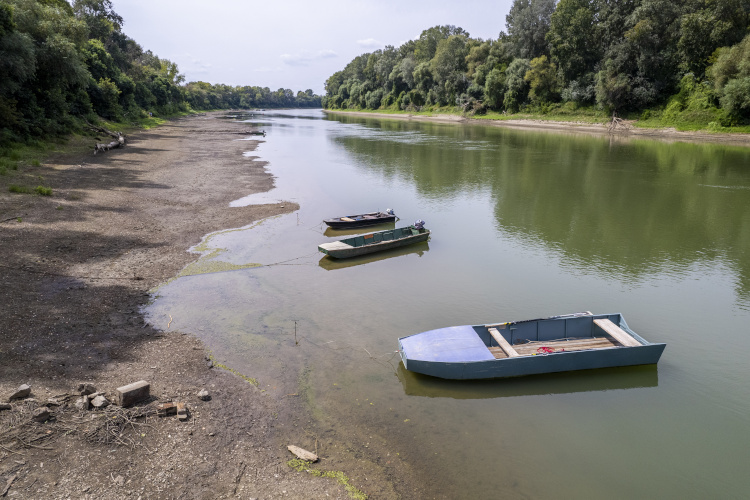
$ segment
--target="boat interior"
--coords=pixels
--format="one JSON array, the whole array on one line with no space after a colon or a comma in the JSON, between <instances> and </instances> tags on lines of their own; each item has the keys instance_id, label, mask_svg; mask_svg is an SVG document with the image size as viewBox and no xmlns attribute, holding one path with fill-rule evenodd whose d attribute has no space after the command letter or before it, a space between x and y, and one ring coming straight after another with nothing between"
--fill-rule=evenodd
<instances>
[{"instance_id":1,"label":"boat interior","mask_svg":"<svg viewBox=\"0 0 750 500\"><path fill-rule=\"evenodd\" d=\"M643 344L609 318L583 318L571 318L565 321L540 321L527 323L491 325L485 327L489 337L485 341L489 350L496 359L597 349L639 346ZM619 318L613 317L618 322Z\"/></svg>"},{"instance_id":2,"label":"boat interior","mask_svg":"<svg viewBox=\"0 0 750 500\"><path fill-rule=\"evenodd\" d=\"M362 235L342 240L345 243L353 247L360 247L366 245L374 244L403 238L409 236L420 234L420 231L412 227L403 227L385 231Z\"/></svg>"}]
</instances>

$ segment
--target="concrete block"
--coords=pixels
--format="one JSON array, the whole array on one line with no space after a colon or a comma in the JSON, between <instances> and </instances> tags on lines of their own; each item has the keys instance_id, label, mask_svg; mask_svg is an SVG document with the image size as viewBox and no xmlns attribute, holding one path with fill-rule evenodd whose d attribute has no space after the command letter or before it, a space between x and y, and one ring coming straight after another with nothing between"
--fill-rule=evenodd
<instances>
[{"instance_id":1,"label":"concrete block","mask_svg":"<svg viewBox=\"0 0 750 500\"><path fill-rule=\"evenodd\" d=\"M150 397L150 384L147 382L142 380L116 389L117 404L123 407L126 407Z\"/></svg>"}]
</instances>

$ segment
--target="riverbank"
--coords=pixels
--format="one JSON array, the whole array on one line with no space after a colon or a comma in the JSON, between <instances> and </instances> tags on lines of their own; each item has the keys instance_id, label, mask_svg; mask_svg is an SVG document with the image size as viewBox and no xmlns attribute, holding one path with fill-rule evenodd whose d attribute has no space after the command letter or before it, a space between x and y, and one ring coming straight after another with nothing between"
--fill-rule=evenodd
<instances>
[{"instance_id":1,"label":"riverbank","mask_svg":"<svg viewBox=\"0 0 750 500\"><path fill-rule=\"evenodd\" d=\"M22 383L31 386L30 398L11 401L10 409L0 410L0 494L7 487L6 498L348 498L356 491L356 479L318 477L289 467L289 443L315 452L315 440L301 432L296 442L287 442L288 429L303 417L291 398L279 398L259 389L249 373L245 378L214 365L205 346L194 337L175 330L169 323L152 327L144 322L141 310L150 300L149 291L173 277L197 255L185 252L209 232L243 226L265 218L298 210L293 202L230 208L228 203L245 195L269 190L274 182L262 161L241 154L256 148L258 141L248 140L245 123L219 119L223 112L179 118L152 130L128 133L126 147L94 156L90 152L59 155L25 169L24 174L35 176L53 189L51 197L0 191L0 248L3 256L0 319L0 397L4 403ZM150 382L151 404L142 407L146 417L111 406L103 410L77 409L78 384L90 384L112 401L116 388L141 380ZM185 402L189 417L186 421L154 415L157 403ZM32 415L42 407L51 414L41 422L32 421ZM208 391L208 401L197 397L200 390Z\"/></svg>"},{"instance_id":2,"label":"riverbank","mask_svg":"<svg viewBox=\"0 0 750 500\"><path fill-rule=\"evenodd\" d=\"M750 134L700 131L679 131L673 128L642 128L635 126L633 121L624 121L614 128L605 123L589 123L570 121L558 121L535 119L513 119L495 120L483 118L472 118L460 115L444 114L432 114L386 113L324 109L324 113L373 118L445 123L456 123L485 125L527 130L536 130L554 133L598 135L609 135L623 140L632 139L646 139L673 142L691 142L714 143L726 145L750 146Z\"/></svg>"}]
</instances>

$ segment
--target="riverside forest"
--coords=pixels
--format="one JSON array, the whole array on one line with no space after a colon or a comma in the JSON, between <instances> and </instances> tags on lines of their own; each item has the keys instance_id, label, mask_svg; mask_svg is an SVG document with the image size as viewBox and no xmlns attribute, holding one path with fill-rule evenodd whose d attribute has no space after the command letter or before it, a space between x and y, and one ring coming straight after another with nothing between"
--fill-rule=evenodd
<instances>
[{"instance_id":1,"label":"riverside forest","mask_svg":"<svg viewBox=\"0 0 750 500\"><path fill-rule=\"evenodd\" d=\"M0 0L0 161L0 172L13 168L11 146L47 139L81 131L88 122L94 122L101 118L126 125L138 124L151 117L164 117L194 110L252 108L321 107L321 99L310 90L296 92L281 88L275 91L255 86L231 86L198 81L186 83L175 62L160 58L123 33L123 18L114 11L111 0Z\"/></svg>"},{"instance_id":2,"label":"riverside forest","mask_svg":"<svg viewBox=\"0 0 750 500\"><path fill-rule=\"evenodd\" d=\"M331 109L362 109L416 112L423 111L459 110L470 115L494 117L515 113L594 119L617 116L635 119L645 126L724 131L747 131L750 123L750 36L748 32L750 0L689 0L678 2L667 0L515 0L506 18L506 30L493 40L474 39L462 28L449 25L426 28L418 39L357 56L348 65L328 78L322 106Z\"/></svg>"}]
</instances>

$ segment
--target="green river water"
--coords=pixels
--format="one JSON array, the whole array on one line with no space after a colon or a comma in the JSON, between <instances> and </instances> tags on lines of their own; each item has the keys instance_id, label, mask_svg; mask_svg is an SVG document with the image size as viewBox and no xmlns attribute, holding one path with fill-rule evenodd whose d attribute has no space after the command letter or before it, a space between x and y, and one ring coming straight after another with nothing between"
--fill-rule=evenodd
<instances>
[{"instance_id":1,"label":"green river water","mask_svg":"<svg viewBox=\"0 0 750 500\"><path fill-rule=\"evenodd\" d=\"M151 322L199 335L221 363L255 378L271 396L299 393L318 426L334 438L338 429L357 429L346 436L369 459L368 450L379 449L383 468L390 452L408 463L426 498L624 498L747 498L750 479L750 148L525 131L490 126L422 123L323 114L320 110L292 110L239 118L263 128L268 134L252 155L268 162L277 188L238 200L233 205L286 201L299 203L299 211L244 228L208 235L202 246L207 255L196 269L162 287L148 313ZM519 320L588 310L597 313L621 312L632 329L648 340L668 344L658 366L621 368L488 381L444 381L405 372L395 352L398 337L445 326ZM394 208L401 227L422 218L432 233L430 242L350 262L334 262L316 251L318 244L340 238L320 222L327 217ZM201 273L201 269L235 269Z\"/></svg>"}]
</instances>

